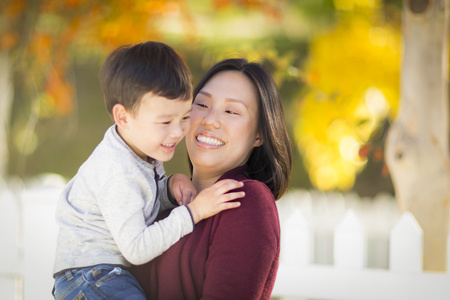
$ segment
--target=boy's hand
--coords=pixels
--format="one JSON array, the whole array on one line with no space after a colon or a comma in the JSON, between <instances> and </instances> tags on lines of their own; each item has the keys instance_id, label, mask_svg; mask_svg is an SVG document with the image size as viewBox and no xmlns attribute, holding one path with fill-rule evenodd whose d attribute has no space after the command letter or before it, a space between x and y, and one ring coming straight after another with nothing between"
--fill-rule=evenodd
<instances>
[{"instance_id":1,"label":"boy's hand","mask_svg":"<svg viewBox=\"0 0 450 300\"><path fill-rule=\"evenodd\" d=\"M191 203L187 204L192 214L195 224L202 220L212 216L224 210L235 208L240 206L240 202L231 202L229 201L246 196L244 191L227 193L230 191L242 187L244 184L238 181L230 179L226 179L215 183L215 184L201 191Z\"/></svg>"},{"instance_id":2,"label":"boy's hand","mask_svg":"<svg viewBox=\"0 0 450 300\"><path fill-rule=\"evenodd\" d=\"M185 205L189 203L194 199L197 194L196 188L194 186L191 181L187 176L183 174L178 173L172 175L169 180L169 189L171 193L177 202L181 205Z\"/></svg>"}]
</instances>

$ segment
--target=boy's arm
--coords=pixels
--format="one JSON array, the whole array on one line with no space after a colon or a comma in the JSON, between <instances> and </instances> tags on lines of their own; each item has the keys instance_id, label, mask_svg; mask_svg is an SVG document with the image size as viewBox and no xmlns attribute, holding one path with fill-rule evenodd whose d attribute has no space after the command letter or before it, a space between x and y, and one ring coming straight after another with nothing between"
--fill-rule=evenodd
<instances>
[{"instance_id":1,"label":"boy's arm","mask_svg":"<svg viewBox=\"0 0 450 300\"><path fill-rule=\"evenodd\" d=\"M192 218L186 205L174 208L168 217L158 222L151 223L156 217L161 203L157 200L153 202L154 209L151 213L146 211L150 209L146 204L143 198L143 191L147 189L147 184L145 181L135 177L127 178L121 177L115 180L111 180L103 187L102 191L98 196L98 203L103 216L111 234L120 251L127 261L133 264L142 264L152 259L161 254L181 238L192 231L194 226ZM144 214L151 214L151 220L146 220ZM151 198L151 193L145 196Z\"/></svg>"},{"instance_id":2,"label":"boy's arm","mask_svg":"<svg viewBox=\"0 0 450 300\"><path fill-rule=\"evenodd\" d=\"M160 179L160 183L158 183L159 187L160 187L160 191L157 196L160 203L160 206L159 213L161 213L169 209L173 209L179 205L176 200L172 195L171 190L170 192L169 182L171 178L174 175L172 175L168 177L164 175L163 178Z\"/></svg>"}]
</instances>

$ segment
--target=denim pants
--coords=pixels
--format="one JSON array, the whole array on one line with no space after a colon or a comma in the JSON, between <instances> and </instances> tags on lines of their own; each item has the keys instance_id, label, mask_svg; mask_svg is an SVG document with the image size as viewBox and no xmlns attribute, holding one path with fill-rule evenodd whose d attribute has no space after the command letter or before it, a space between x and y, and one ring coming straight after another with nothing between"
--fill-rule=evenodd
<instances>
[{"instance_id":1,"label":"denim pants","mask_svg":"<svg viewBox=\"0 0 450 300\"><path fill-rule=\"evenodd\" d=\"M58 300L63 299L75 299L79 300L84 299L134 299L145 300L145 294L138 282L131 273L119 267L108 265L99 265L93 267L71 270L59 274L55 279L55 284L53 292L54 297Z\"/></svg>"}]
</instances>

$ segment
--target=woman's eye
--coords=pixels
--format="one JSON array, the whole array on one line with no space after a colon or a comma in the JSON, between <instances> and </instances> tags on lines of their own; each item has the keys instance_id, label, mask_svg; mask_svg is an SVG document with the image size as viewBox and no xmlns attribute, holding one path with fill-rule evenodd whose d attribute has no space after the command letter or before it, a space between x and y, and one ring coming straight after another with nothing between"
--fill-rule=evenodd
<instances>
[{"instance_id":1,"label":"woman's eye","mask_svg":"<svg viewBox=\"0 0 450 300\"><path fill-rule=\"evenodd\" d=\"M189 114L187 117L186 115L183 119L183 120L187 120L191 118L190 117Z\"/></svg>"}]
</instances>

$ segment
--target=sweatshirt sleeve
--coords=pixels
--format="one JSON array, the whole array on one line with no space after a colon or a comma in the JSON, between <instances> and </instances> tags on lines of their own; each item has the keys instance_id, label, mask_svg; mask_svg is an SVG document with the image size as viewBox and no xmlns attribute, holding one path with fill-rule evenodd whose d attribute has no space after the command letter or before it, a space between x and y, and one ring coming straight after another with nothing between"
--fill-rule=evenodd
<instances>
[{"instance_id":1,"label":"sweatshirt sleeve","mask_svg":"<svg viewBox=\"0 0 450 300\"><path fill-rule=\"evenodd\" d=\"M180 206L179 205L174 198L173 198L169 189L169 180L172 175L168 177L164 175L161 179L159 183L160 189L159 188L160 191L158 195L158 199L159 199L161 205L159 209L160 213L169 209L176 208L174 207Z\"/></svg>"},{"instance_id":2,"label":"sweatshirt sleeve","mask_svg":"<svg viewBox=\"0 0 450 300\"><path fill-rule=\"evenodd\" d=\"M179 239L193 230L193 226L189 211L184 205L173 209L168 217L160 221L149 224L144 215L146 214L150 215L150 212L145 212L146 209L153 209L151 212L151 219L155 219L158 213L159 204L155 200L154 191L149 189L145 190L147 184L137 178L132 178L128 180L120 176L119 178L110 180L103 188L98 198L98 203L102 212L103 216L112 236L120 251L127 261L137 265L145 263L158 256L179 240ZM144 195L148 198L152 205L148 206L144 200Z\"/></svg>"},{"instance_id":3,"label":"sweatshirt sleeve","mask_svg":"<svg viewBox=\"0 0 450 300\"><path fill-rule=\"evenodd\" d=\"M246 194L245 198L241 199L241 206L221 213L213 231L212 242L206 267L206 277L204 283L203 295L202 299L269 299L274 282L268 283L271 287L267 288L267 279L276 277L271 274L277 270L280 247L280 240L279 221L274 198L267 187L260 182L252 181L245 181L244 189Z\"/></svg>"}]
</instances>

